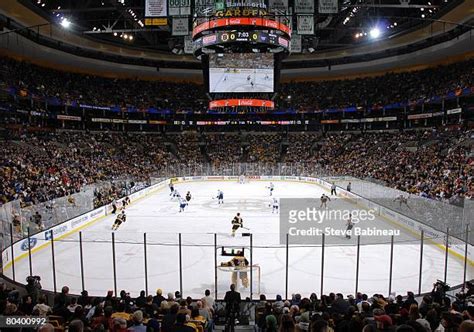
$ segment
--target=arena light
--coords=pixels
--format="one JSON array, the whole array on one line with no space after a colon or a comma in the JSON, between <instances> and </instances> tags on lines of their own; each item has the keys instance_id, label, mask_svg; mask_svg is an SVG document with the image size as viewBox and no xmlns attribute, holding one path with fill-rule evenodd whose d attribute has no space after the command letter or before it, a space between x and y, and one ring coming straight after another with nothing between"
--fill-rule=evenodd
<instances>
[{"instance_id":1,"label":"arena light","mask_svg":"<svg viewBox=\"0 0 474 332\"><path fill-rule=\"evenodd\" d=\"M370 30L370 37L374 39L376 39L380 37L381 33L381 31L376 27L375 27Z\"/></svg>"},{"instance_id":2,"label":"arena light","mask_svg":"<svg viewBox=\"0 0 474 332\"><path fill-rule=\"evenodd\" d=\"M61 23L60 23L62 27L66 28L66 29L70 27L71 23L67 18L63 18L61 21Z\"/></svg>"}]
</instances>

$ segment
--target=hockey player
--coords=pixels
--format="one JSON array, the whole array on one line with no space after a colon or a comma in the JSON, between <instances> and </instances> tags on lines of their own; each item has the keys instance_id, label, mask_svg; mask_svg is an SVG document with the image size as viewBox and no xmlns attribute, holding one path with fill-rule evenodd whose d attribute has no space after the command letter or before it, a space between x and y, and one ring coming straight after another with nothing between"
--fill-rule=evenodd
<instances>
[{"instance_id":1,"label":"hockey player","mask_svg":"<svg viewBox=\"0 0 474 332\"><path fill-rule=\"evenodd\" d=\"M117 216L115 221L112 227L112 230L117 230L120 226L120 225L126 221L126 217L125 210L121 210L123 211L118 215Z\"/></svg>"},{"instance_id":2,"label":"hockey player","mask_svg":"<svg viewBox=\"0 0 474 332\"><path fill-rule=\"evenodd\" d=\"M192 197L190 192L189 190L186 194L185 198L187 202L191 202L190 201Z\"/></svg>"},{"instance_id":3,"label":"hockey player","mask_svg":"<svg viewBox=\"0 0 474 332\"><path fill-rule=\"evenodd\" d=\"M130 204L130 198L127 196L123 199L122 204L122 209L126 209L124 208Z\"/></svg>"},{"instance_id":4,"label":"hockey player","mask_svg":"<svg viewBox=\"0 0 474 332\"><path fill-rule=\"evenodd\" d=\"M352 229L354 225L353 221L352 223L352 217L350 213L349 216L349 217L346 223L346 237L347 239L351 239Z\"/></svg>"},{"instance_id":5,"label":"hockey player","mask_svg":"<svg viewBox=\"0 0 474 332\"><path fill-rule=\"evenodd\" d=\"M189 204L188 203L186 199L181 197L178 198L179 204L179 208L180 208L179 212L184 212L185 207Z\"/></svg>"},{"instance_id":6,"label":"hockey player","mask_svg":"<svg viewBox=\"0 0 474 332\"><path fill-rule=\"evenodd\" d=\"M170 192L170 196L172 196L174 192L175 191L173 182L170 180L170 182L168 186L169 186Z\"/></svg>"},{"instance_id":7,"label":"hockey player","mask_svg":"<svg viewBox=\"0 0 474 332\"><path fill-rule=\"evenodd\" d=\"M74 207L76 207L76 205L75 198L73 196L69 195L67 199L69 204L70 204Z\"/></svg>"},{"instance_id":8,"label":"hockey player","mask_svg":"<svg viewBox=\"0 0 474 332\"><path fill-rule=\"evenodd\" d=\"M181 196L178 190L176 189L175 188L172 194L172 198L170 199L177 198L179 199Z\"/></svg>"},{"instance_id":9,"label":"hockey player","mask_svg":"<svg viewBox=\"0 0 474 332\"><path fill-rule=\"evenodd\" d=\"M220 204L224 204L224 196L223 192L219 189L217 193L216 199L217 197L218 201L219 206Z\"/></svg>"},{"instance_id":10,"label":"hockey player","mask_svg":"<svg viewBox=\"0 0 474 332\"><path fill-rule=\"evenodd\" d=\"M252 81L250 81L250 84L253 89L254 87L254 82Z\"/></svg>"},{"instance_id":11,"label":"hockey player","mask_svg":"<svg viewBox=\"0 0 474 332\"><path fill-rule=\"evenodd\" d=\"M279 207L279 202L277 198L273 197L272 200L272 213L278 213Z\"/></svg>"},{"instance_id":12,"label":"hockey player","mask_svg":"<svg viewBox=\"0 0 474 332\"><path fill-rule=\"evenodd\" d=\"M348 192L351 192L352 187L351 182L349 182L346 189Z\"/></svg>"},{"instance_id":13,"label":"hockey player","mask_svg":"<svg viewBox=\"0 0 474 332\"><path fill-rule=\"evenodd\" d=\"M327 202L331 200L330 199L327 195L323 194L322 195L320 199L321 201L320 209L324 207L326 210L327 208Z\"/></svg>"},{"instance_id":14,"label":"hockey player","mask_svg":"<svg viewBox=\"0 0 474 332\"><path fill-rule=\"evenodd\" d=\"M115 198L114 198L112 202L112 214L115 214L117 211L117 202Z\"/></svg>"},{"instance_id":15,"label":"hockey player","mask_svg":"<svg viewBox=\"0 0 474 332\"><path fill-rule=\"evenodd\" d=\"M271 181L268 187L265 188L269 189L269 196L273 196L272 195L274 189L274 185Z\"/></svg>"},{"instance_id":16,"label":"hockey player","mask_svg":"<svg viewBox=\"0 0 474 332\"><path fill-rule=\"evenodd\" d=\"M408 197L406 197L401 194L395 198L394 201L394 202L397 201L399 202L399 206L401 209L403 205L404 205L410 209L410 206L408 204Z\"/></svg>"},{"instance_id":17,"label":"hockey player","mask_svg":"<svg viewBox=\"0 0 474 332\"><path fill-rule=\"evenodd\" d=\"M250 83L251 77L249 74L247 77L247 82Z\"/></svg>"},{"instance_id":18,"label":"hockey player","mask_svg":"<svg viewBox=\"0 0 474 332\"><path fill-rule=\"evenodd\" d=\"M232 236L235 237L235 233L239 228L243 227L243 220L240 215L240 213L237 213L235 217L233 218L232 223Z\"/></svg>"},{"instance_id":19,"label":"hockey player","mask_svg":"<svg viewBox=\"0 0 474 332\"><path fill-rule=\"evenodd\" d=\"M235 256L229 263L230 266L234 267L234 271L232 273L232 283L237 286L238 280L239 279L240 279L244 288L248 288L249 286L249 280L247 271L249 266L250 265L248 260L242 255L243 256Z\"/></svg>"}]
</instances>

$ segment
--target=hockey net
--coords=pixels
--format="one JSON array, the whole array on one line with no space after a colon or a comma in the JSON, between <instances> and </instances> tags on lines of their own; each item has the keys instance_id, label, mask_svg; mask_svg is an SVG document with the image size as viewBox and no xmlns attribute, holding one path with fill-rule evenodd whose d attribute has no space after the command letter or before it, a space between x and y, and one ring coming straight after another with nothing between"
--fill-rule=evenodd
<instances>
[{"instance_id":1,"label":"hockey net","mask_svg":"<svg viewBox=\"0 0 474 332\"><path fill-rule=\"evenodd\" d=\"M253 265L244 268L240 267L226 266L218 266L217 268L218 290L220 294L225 294L225 292L229 290L230 284L236 284L236 290L242 293L246 296L250 294L250 282L252 285L252 294L260 294L261 274L261 269L259 265Z\"/></svg>"}]
</instances>

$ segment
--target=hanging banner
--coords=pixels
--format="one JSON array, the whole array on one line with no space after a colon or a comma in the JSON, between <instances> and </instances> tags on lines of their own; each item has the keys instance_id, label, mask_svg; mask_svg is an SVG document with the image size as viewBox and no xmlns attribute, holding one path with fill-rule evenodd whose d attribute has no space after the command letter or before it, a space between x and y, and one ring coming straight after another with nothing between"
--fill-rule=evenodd
<instances>
[{"instance_id":1,"label":"hanging banner","mask_svg":"<svg viewBox=\"0 0 474 332\"><path fill-rule=\"evenodd\" d=\"M168 12L170 16L182 16L191 15L191 0L168 0Z\"/></svg>"},{"instance_id":2,"label":"hanging banner","mask_svg":"<svg viewBox=\"0 0 474 332\"><path fill-rule=\"evenodd\" d=\"M146 0L145 3L145 17L167 17L167 0Z\"/></svg>"},{"instance_id":3,"label":"hanging banner","mask_svg":"<svg viewBox=\"0 0 474 332\"><path fill-rule=\"evenodd\" d=\"M210 16L214 13L214 5L215 1L213 0L195 0L194 12L198 19L201 17L205 17Z\"/></svg>"},{"instance_id":4,"label":"hanging banner","mask_svg":"<svg viewBox=\"0 0 474 332\"><path fill-rule=\"evenodd\" d=\"M172 17L172 35L175 36L184 36L189 35L189 20L187 17L183 17L179 18L178 17L174 17L173 19Z\"/></svg>"},{"instance_id":5,"label":"hanging banner","mask_svg":"<svg viewBox=\"0 0 474 332\"><path fill-rule=\"evenodd\" d=\"M288 12L288 0L269 0L269 10L275 12L275 11L279 11Z\"/></svg>"},{"instance_id":6,"label":"hanging banner","mask_svg":"<svg viewBox=\"0 0 474 332\"><path fill-rule=\"evenodd\" d=\"M291 53L301 53L302 51L302 37L303 36L295 34L297 35L293 35L291 39L290 50Z\"/></svg>"},{"instance_id":7,"label":"hanging banner","mask_svg":"<svg viewBox=\"0 0 474 332\"><path fill-rule=\"evenodd\" d=\"M338 13L338 0L319 0L319 7L318 9L319 13L326 14L333 14Z\"/></svg>"},{"instance_id":8,"label":"hanging banner","mask_svg":"<svg viewBox=\"0 0 474 332\"><path fill-rule=\"evenodd\" d=\"M295 0L295 13L299 13L314 14L315 10L315 4L314 2L318 0Z\"/></svg>"},{"instance_id":9,"label":"hanging banner","mask_svg":"<svg viewBox=\"0 0 474 332\"><path fill-rule=\"evenodd\" d=\"M193 54L194 50L194 46L193 43L192 38L190 35L188 35L184 37L184 53L187 54Z\"/></svg>"},{"instance_id":10,"label":"hanging banner","mask_svg":"<svg viewBox=\"0 0 474 332\"><path fill-rule=\"evenodd\" d=\"M314 34L314 16L312 15L298 15L297 18L297 34L302 35L310 35Z\"/></svg>"}]
</instances>

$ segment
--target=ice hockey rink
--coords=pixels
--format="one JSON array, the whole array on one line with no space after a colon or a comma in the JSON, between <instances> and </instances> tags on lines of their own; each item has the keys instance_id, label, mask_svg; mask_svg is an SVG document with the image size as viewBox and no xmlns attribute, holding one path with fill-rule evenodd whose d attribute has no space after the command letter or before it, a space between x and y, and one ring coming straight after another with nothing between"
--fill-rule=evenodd
<instances>
[{"instance_id":1,"label":"ice hockey rink","mask_svg":"<svg viewBox=\"0 0 474 332\"><path fill-rule=\"evenodd\" d=\"M231 93L240 92L274 92L274 84L273 69L244 70L240 68L238 73L231 71L227 73L225 68L210 68L209 78L210 92L227 92Z\"/></svg>"},{"instance_id":2,"label":"ice hockey rink","mask_svg":"<svg viewBox=\"0 0 474 332\"><path fill-rule=\"evenodd\" d=\"M279 241L279 216L271 212L268 181L256 181L240 184L235 181L181 182L175 186L183 196L189 190L193 197L185 212L179 212L178 202L170 198L168 188L164 188L157 192L138 200L127 208L127 220L115 233L115 253L117 290L126 289L135 297L145 287L144 232L146 237L148 292L154 294L158 287L166 294L180 289L179 238L181 232L182 284L184 296L201 297L205 289L210 289L213 294L216 283L214 266L233 258L220 255L220 247L245 248L246 259L250 259L250 236L243 236L243 232L252 233L253 248L252 257L252 277L253 299L261 293L272 299L276 294L285 295L286 267L286 246ZM114 290L113 254L111 238L111 227L115 217L111 215L103 218L82 230L85 289L92 295L105 295L107 290ZM288 294L299 293L306 296L313 292L320 293L321 281L321 246L290 245L288 259ZM356 261L357 247L353 238L344 245L329 245L325 247L324 278L324 293L335 292L352 295L355 291ZM388 294L390 266L390 250L389 239L379 239L382 244L360 245L359 291L369 294L379 293ZM392 292L403 295L408 290L418 291L419 259L420 240L402 231L394 247ZM79 232L54 242L56 282L59 289L66 284L72 293L78 294L82 291L79 239ZM433 283L444 276L444 252L433 244L425 243L422 270L422 292L430 291ZM322 193L330 194L317 184L276 181L273 195L278 198L320 197ZM51 245L32 254L33 275L41 275L43 288L53 290L52 256ZM461 284L463 279L463 261L449 255L447 282L452 285ZM231 283L231 272L219 267L217 273L218 298L222 298ZM29 275L28 256L15 263L16 279L22 281ZM231 236L231 220L237 212L241 212L246 230L239 230L236 237ZM353 208L352 203L340 198L333 198L328 208ZM377 227L394 227L387 221L377 217L373 222ZM224 192L224 204L219 205L215 198L218 188ZM249 289L238 285L243 297L249 296ZM467 279L474 277L469 269ZM334 222L344 226L344 220ZM11 277L11 269L4 273ZM215 250L215 233L218 251Z\"/></svg>"}]
</instances>

